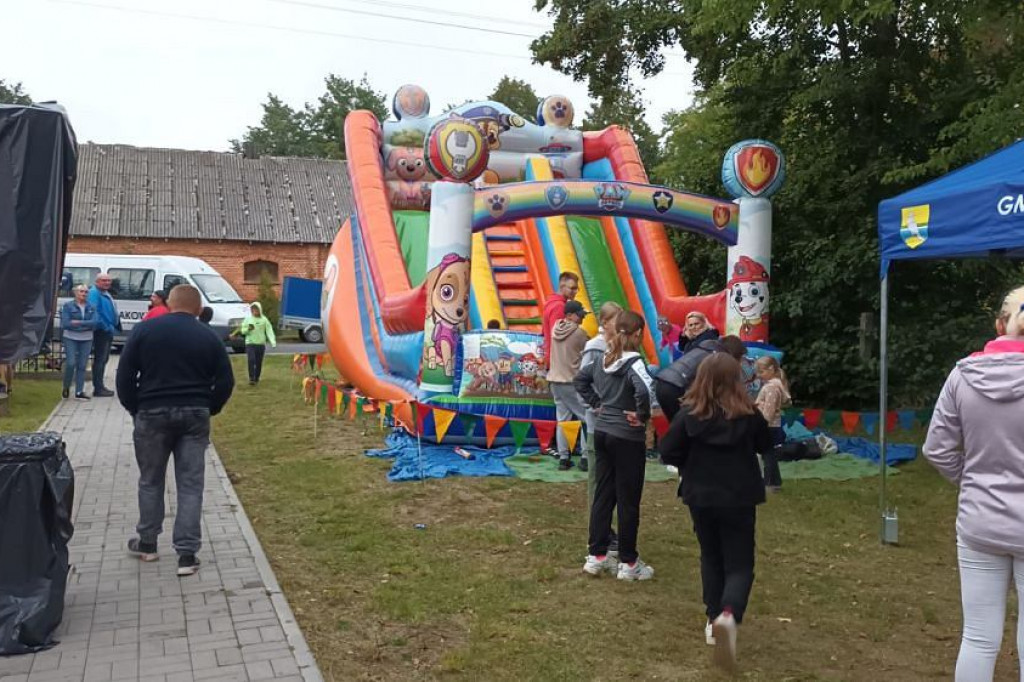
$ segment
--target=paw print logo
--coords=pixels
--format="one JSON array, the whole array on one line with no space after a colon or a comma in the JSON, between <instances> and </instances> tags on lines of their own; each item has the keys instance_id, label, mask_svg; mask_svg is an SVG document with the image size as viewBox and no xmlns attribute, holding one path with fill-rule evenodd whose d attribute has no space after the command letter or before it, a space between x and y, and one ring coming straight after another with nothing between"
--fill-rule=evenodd
<instances>
[{"instance_id":1,"label":"paw print logo","mask_svg":"<svg viewBox=\"0 0 1024 682\"><path fill-rule=\"evenodd\" d=\"M485 200L488 211L492 217L499 218L506 212L509 200L508 195L499 191L488 196Z\"/></svg>"},{"instance_id":2,"label":"paw print logo","mask_svg":"<svg viewBox=\"0 0 1024 682\"><path fill-rule=\"evenodd\" d=\"M555 119L563 119L567 117L568 113L566 103L562 100L558 100L553 103L552 109Z\"/></svg>"}]
</instances>

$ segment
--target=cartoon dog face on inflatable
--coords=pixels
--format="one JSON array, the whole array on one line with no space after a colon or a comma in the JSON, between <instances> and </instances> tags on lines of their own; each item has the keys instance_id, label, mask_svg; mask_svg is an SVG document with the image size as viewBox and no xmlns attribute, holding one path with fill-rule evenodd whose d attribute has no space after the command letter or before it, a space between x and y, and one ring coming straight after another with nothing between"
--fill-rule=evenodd
<instances>
[{"instance_id":1,"label":"cartoon dog face on inflatable","mask_svg":"<svg viewBox=\"0 0 1024 682\"><path fill-rule=\"evenodd\" d=\"M434 326L431 338L433 344L427 346L424 359L429 369L434 369L440 364L448 377L454 376L454 358L462 327L468 314L468 300L470 281L470 264L467 259L454 253L449 253L427 274L426 285L428 315Z\"/></svg>"},{"instance_id":2,"label":"cartoon dog face on inflatable","mask_svg":"<svg viewBox=\"0 0 1024 682\"><path fill-rule=\"evenodd\" d=\"M396 147L389 152L386 161L386 169L395 175L398 179L406 181L414 181L423 179L428 174L422 148Z\"/></svg>"},{"instance_id":3,"label":"cartoon dog face on inflatable","mask_svg":"<svg viewBox=\"0 0 1024 682\"><path fill-rule=\"evenodd\" d=\"M741 256L734 266L732 275L728 283L729 291L729 305L743 320L739 333L740 338L746 341L767 341L767 315L769 300L769 274L766 268L756 261L747 256Z\"/></svg>"}]
</instances>

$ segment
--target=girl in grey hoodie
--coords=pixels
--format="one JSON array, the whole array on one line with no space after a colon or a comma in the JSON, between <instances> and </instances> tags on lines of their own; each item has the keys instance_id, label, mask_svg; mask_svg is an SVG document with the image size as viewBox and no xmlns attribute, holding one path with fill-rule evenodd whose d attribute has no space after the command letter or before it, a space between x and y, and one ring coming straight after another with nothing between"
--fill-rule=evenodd
<instances>
[{"instance_id":1,"label":"girl in grey hoodie","mask_svg":"<svg viewBox=\"0 0 1024 682\"><path fill-rule=\"evenodd\" d=\"M999 338L988 343L983 351L959 362L949 375L935 408L923 450L925 457L944 476L960 488L956 526L964 627L955 678L957 682L982 682L992 680L1003 632L1007 590L1012 577L1015 581L1020 603L1024 603L1024 418L1024 300L1024 286L1007 295L995 325ZM1024 654L1024 608L1018 616L1017 640L1018 652ZM1024 658L1020 678L1024 681Z\"/></svg>"},{"instance_id":2,"label":"girl in grey hoodie","mask_svg":"<svg viewBox=\"0 0 1024 682\"><path fill-rule=\"evenodd\" d=\"M596 489L591 510L589 533L589 552L583 571L594 575L613 570L621 580L649 580L655 571L639 559L636 547L646 462L646 424L651 415L651 394L653 382L638 352L645 324L643 317L632 311L624 311L615 318L615 332L601 361L592 363L581 369L573 382L580 396L595 412ZM609 554L609 538L613 511L617 506L619 523L619 561Z\"/></svg>"}]
</instances>

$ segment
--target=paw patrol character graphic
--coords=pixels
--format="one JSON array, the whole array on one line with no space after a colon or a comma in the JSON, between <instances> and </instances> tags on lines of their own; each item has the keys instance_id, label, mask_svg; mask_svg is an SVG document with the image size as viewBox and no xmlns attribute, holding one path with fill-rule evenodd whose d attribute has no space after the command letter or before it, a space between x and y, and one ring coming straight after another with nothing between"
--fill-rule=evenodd
<instances>
[{"instance_id":1,"label":"paw patrol character graphic","mask_svg":"<svg viewBox=\"0 0 1024 682\"><path fill-rule=\"evenodd\" d=\"M406 147L395 147L389 151L385 160L385 168L389 178L393 177L399 180L411 182L421 180L427 176L428 170L424 159L422 147L418 148Z\"/></svg>"},{"instance_id":2,"label":"paw patrol character graphic","mask_svg":"<svg viewBox=\"0 0 1024 682\"><path fill-rule=\"evenodd\" d=\"M769 290L769 274L764 266L747 256L741 256L735 264L728 285L728 305L738 314L742 321L738 334L741 339L746 341L767 342Z\"/></svg>"},{"instance_id":3,"label":"paw patrol character graphic","mask_svg":"<svg viewBox=\"0 0 1024 682\"><path fill-rule=\"evenodd\" d=\"M496 364L499 390L503 393L512 393L515 391L513 367L514 361L514 356L511 352L506 350L501 352L495 364Z\"/></svg>"},{"instance_id":4,"label":"paw patrol character graphic","mask_svg":"<svg viewBox=\"0 0 1024 682\"><path fill-rule=\"evenodd\" d=\"M519 361L520 369L516 379L520 392L526 394L536 393L538 390L537 378L539 366L538 358L533 353L526 353L520 357Z\"/></svg>"},{"instance_id":5,"label":"paw patrol character graphic","mask_svg":"<svg viewBox=\"0 0 1024 682\"><path fill-rule=\"evenodd\" d=\"M449 253L427 275L426 282L428 321L433 328L427 331L433 344L426 344L423 359L425 369L434 370L441 368L447 378L454 377L454 358L463 325L468 314L468 301L470 277L470 262L456 253Z\"/></svg>"},{"instance_id":6,"label":"paw patrol character graphic","mask_svg":"<svg viewBox=\"0 0 1024 682\"><path fill-rule=\"evenodd\" d=\"M497 392L499 388L497 380L497 367L495 363L487 360L482 360L474 371L474 379L468 388L468 392L479 394L493 392Z\"/></svg>"}]
</instances>

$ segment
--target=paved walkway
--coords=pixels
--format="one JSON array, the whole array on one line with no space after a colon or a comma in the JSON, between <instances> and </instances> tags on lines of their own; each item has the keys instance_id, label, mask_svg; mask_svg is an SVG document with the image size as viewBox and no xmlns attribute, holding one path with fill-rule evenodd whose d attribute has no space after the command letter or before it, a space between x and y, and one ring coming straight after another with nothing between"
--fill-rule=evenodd
<instances>
[{"instance_id":1,"label":"paved walkway","mask_svg":"<svg viewBox=\"0 0 1024 682\"><path fill-rule=\"evenodd\" d=\"M178 579L176 558L169 544L174 507L173 467L169 467L168 516L160 542L161 560L146 565L125 554L125 542L133 535L137 516L136 486L138 472L133 453L131 420L114 397L86 402L63 401L43 428L63 433L76 477L74 518L75 532L70 545L71 571L63 623L56 635L61 643L50 650L33 655L0 658L0 682L26 682L142 680L149 682L173 682L276 679L311 682L322 678L213 446L207 459L203 530L202 568L196 576Z\"/></svg>"}]
</instances>

